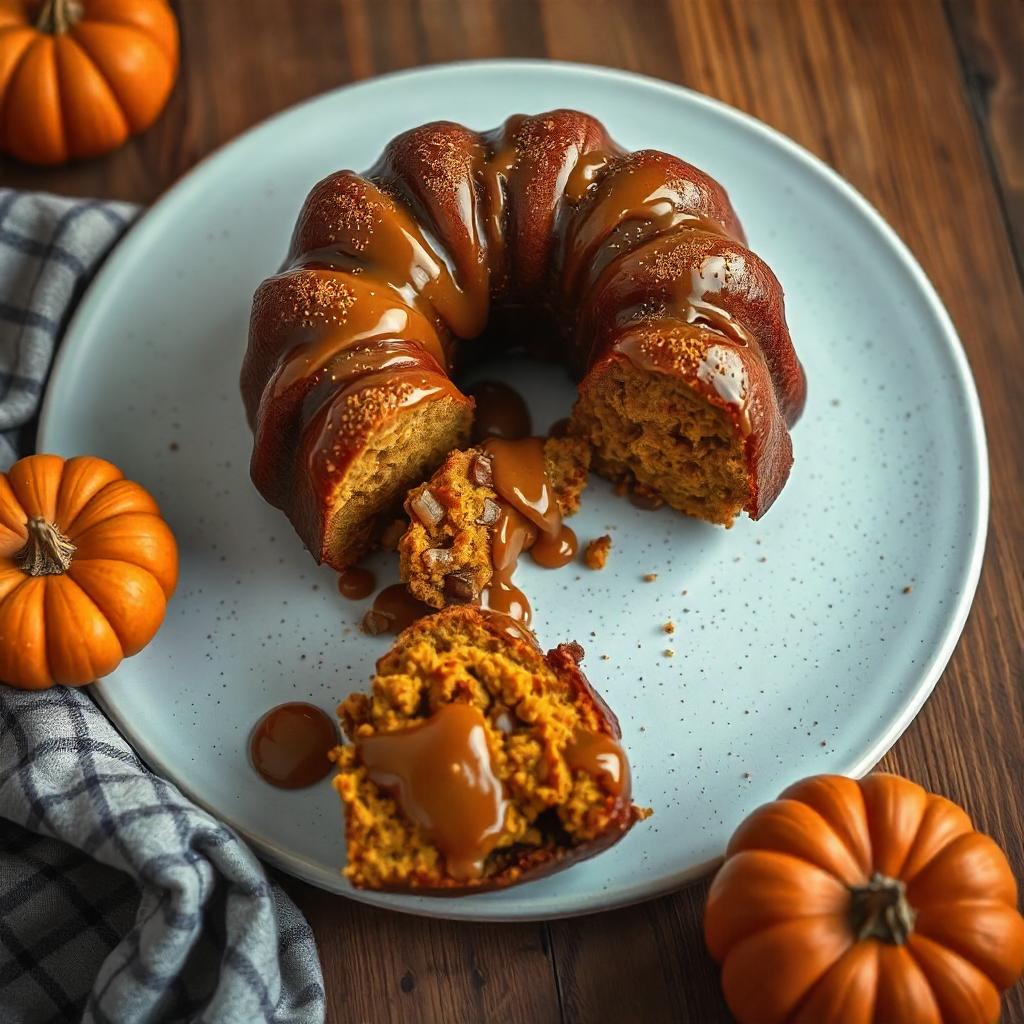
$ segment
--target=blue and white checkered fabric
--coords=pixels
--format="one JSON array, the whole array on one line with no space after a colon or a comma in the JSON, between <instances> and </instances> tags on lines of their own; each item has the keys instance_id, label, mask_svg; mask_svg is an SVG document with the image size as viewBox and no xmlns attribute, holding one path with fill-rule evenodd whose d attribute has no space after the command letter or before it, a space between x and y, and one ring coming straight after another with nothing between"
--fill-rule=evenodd
<instances>
[{"instance_id":1,"label":"blue and white checkered fabric","mask_svg":"<svg viewBox=\"0 0 1024 1024\"><path fill-rule=\"evenodd\" d=\"M233 1024L264 1022L311 1024L324 1020L324 989L312 933L297 909L233 832L186 800L177 789L148 770L84 692L65 688L29 694L0 685L0 1024L82 1021L110 1024L175 1021ZM5 469L25 448L61 328L92 272L137 212L125 204L72 200L0 190L0 460Z\"/></svg>"}]
</instances>

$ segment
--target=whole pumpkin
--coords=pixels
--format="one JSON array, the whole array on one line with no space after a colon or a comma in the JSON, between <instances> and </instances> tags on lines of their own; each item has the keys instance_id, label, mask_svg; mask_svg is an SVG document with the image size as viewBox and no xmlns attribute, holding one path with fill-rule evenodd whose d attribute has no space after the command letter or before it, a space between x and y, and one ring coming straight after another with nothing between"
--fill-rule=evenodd
<instances>
[{"instance_id":1,"label":"whole pumpkin","mask_svg":"<svg viewBox=\"0 0 1024 1024\"><path fill-rule=\"evenodd\" d=\"M728 1005L741 1024L991 1024L999 1019L1001 990L1013 984L1024 968L1024 920L1016 909L1017 887L1005 856L992 839L975 831L967 814L952 802L898 776L878 773L857 782L840 776L816 776L798 783L750 815L731 838L724 862L711 886L705 916L705 940L712 955L723 965L722 986Z\"/></svg>"},{"instance_id":2,"label":"whole pumpkin","mask_svg":"<svg viewBox=\"0 0 1024 1024\"><path fill-rule=\"evenodd\" d=\"M24 161L39 164L60 164L70 159L100 155L120 146L129 136L146 130L163 108L177 77L179 46L177 23L165 0L0 0L0 149Z\"/></svg>"},{"instance_id":3,"label":"whole pumpkin","mask_svg":"<svg viewBox=\"0 0 1024 1024\"><path fill-rule=\"evenodd\" d=\"M139 485L125 479L117 467L102 459L91 457L64 458L43 454L22 459L0 478L0 681L25 689L41 689L57 684L79 686L111 672L125 657L137 653L152 639L161 623L177 579L177 547L152 497Z\"/></svg>"}]
</instances>

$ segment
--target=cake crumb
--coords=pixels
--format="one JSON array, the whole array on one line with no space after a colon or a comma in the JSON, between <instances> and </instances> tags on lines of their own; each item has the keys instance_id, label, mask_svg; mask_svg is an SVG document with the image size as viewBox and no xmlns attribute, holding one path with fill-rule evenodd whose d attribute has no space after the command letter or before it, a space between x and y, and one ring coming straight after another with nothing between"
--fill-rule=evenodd
<instances>
[{"instance_id":1,"label":"cake crumb","mask_svg":"<svg viewBox=\"0 0 1024 1024\"><path fill-rule=\"evenodd\" d=\"M601 660L610 660L610 656L606 654L603 654L600 656Z\"/></svg>"},{"instance_id":2,"label":"cake crumb","mask_svg":"<svg viewBox=\"0 0 1024 1024\"><path fill-rule=\"evenodd\" d=\"M675 651L671 648L665 648L663 652L664 656L670 658L675 656Z\"/></svg>"},{"instance_id":3,"label":"cake crumb","mask_svg":"<svg viewBox=\"0 0 1024 1024\"><path fill-rule=\"evenodd\" d=\"M675 631L675 625L673 621L668 621L663 624L662 629L666 634L673 634Z\"/></svg>"},{"instance_id":4,"label":"cake crumb","mask_svg":"<svg viewBox=\"0 0 1024 1024\"><path fill-rule=\"evenodd\" d=\"M375 636L388 632L391 624L390 617L373 609L369 609L365 614L361 623L361 631L368 635Z\"/></svg>"},{"instance_id":5,"label":"cake crumb","mask_svg":"<svg viewBox=\"0 0 1024 1024\"><path fill-rule=\"evenodd\" d=\"M913 591L913 587L911 585L907 585L902 588L902 594L909 594Z\"/></svg>"},{"instance_id":6,"label":"cake crumb","mask_svg":"<svg viewBox=\"0 0 1024 1024\"><path fill-rule=\"evenodd\" d=\"M589 569L596 570L603 569L606 564L612 543L611 537L607 534L591 540L587 543L584 554L584 562Z\"/></svg>"},{"instance_id":7,"label":"cake crumb","mask_svg":"<svg viewBox=\"0 0 1024 1024\"><path fill-rule=\"evenodd\" d=\"M653 572L645 573L642 578L646 582L653 582L658 579L658 574Z\"/></svg>"}]
</instances>

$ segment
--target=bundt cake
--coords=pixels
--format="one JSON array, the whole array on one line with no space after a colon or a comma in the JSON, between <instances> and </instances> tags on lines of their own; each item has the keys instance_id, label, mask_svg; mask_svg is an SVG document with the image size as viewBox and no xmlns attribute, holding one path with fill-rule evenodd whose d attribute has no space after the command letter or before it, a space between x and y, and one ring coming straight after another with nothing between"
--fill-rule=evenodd
<instances>
[{"instance_id":1,"label":"bundt cake","mask_svg":"<svg viewBox=\"0 0 1024 1024\"><path fill-rule=\"evenodd\" d=\"M578 509L590 461L590 447L577 437L509 441L486 441L483 446L451 452L430 480L410 492L404 505L411 524L399 543L402 579L413 596L437 609L449 604L481 603L529 624L529 603L510 579L521 552L529 549L551 568L566 562L575 551L575 537L560 520ZM511 458L519 468L519 487L509 487L505 464ZM551 545L536 547L543 526L559 547L543 556ZM532 494L541 499L527 504L520 498Z\"/></svg>"},{"instance_id":2,"label":"bundt cake","mask_svg":"<svg viewBox=\"0 0 1024 1024\"><path fill-rule=\"evenodd\" d=\"M743 508L756 519L772 504L788 476L793 455L788 431L802 409L806 384L785 323L781 288L770 269L744 245L743 231L721 186L680 158L652 150L626 152L587 114L562 110L535 116L512 116L499 129L481 134L447 121L428 124L397 136L366 175L340 170L314 186L299 216L283 271L261 284L255 296L240 386L255 439L250 473L261 494L286 512L316 558L341 568L359 559L406 492L469 438L474 405L450 377L480 334L556 353L581 381L569 430L592 444L598 471L654 494L684 512L727 525Z\"/></svg>"},{"instance_id":3,"label":"bundt cake","mask_svg":"<svg viewBox=\"0 0 1024 1024\"><path fill-rule=\"evenodd\" d=\"M563 644L546 655L496 613L466 606L449 608L418 621L399 636L391 650L378 661L371 694L355 693L340 704L339 715L348 740L332 753L339 770L333 782L344 803L347 846L346 876L359 888L453 895L504 887L560 869L611 846L649 812L632 805L630 774L616 719L579 670L583 650L575 643Z\"/></svg>"}]
</instances>

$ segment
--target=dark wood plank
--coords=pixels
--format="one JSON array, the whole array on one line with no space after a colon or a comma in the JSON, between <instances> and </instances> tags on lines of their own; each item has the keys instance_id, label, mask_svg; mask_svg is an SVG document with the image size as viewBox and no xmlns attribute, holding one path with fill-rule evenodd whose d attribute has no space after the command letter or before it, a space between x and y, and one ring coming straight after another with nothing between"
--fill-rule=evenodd
<instances>
[{"instance_id":1,"label":"dark wood plank","mask_svg":"<svg viewBox=\"0 0 1024 1024\"><path fill-rule=\"evenodd\" d=\"M329 1022L419 1024L489 1021L531 1024L556 1024L562 1019L543 925L533 924L514 925L456 924L379 911L279 875L316 933L327 989Z\"/></svg>"},{"instance_id":2,"label":"dark wood plank","mask_svg":"<svg viewBox=\"0 0 1024 1024\"><path fill-rule=\"evenodd\" d=\"M176 0L185 45L182 78L165 113L149 133L102 160L44 172L0 160L0 184L150 201L200 158L250 125L294 102L351 80L422 63L490 56L549 56L629 68L697 88L765 119L831 163L873 202L913 248L950 309L971 359L987 418L993 480L992 524L982 585L963 639L932 700L884 763L965 804L1007 850L1019 877L1024 877L1024 797L1018 785L1024 753L1022 542L1024 523L1019 437L1024 429L1024 302L992 167L999 171L1007 208L1020 231L1021 160L1020 145L1020 24L1012 0L946 0L960 46L959 55L939 0L397 0ZM332 1021L499 1021L520 1022L633 1020L726 1021L715 967L703 951L700 922L706 883L643 906L547 926L461 926L387 914L287 882L319 936ZM1007 1000L1005 1020L1024 1021L1024 996L1019 985ZM964 91L964 65L971 97L986 96L981 137Z\"/></svg>"},{"instance_id":3,"label":"dark wood plank","mask_svg":"<svg viewBox=\"0 0 1024 1024\"><path fill-rule=\"evenodd\" d=\"M956 37L966 83L982 136L990 152L1014 242L1019 269L1024 267L1024 10L1016 0L945 0L945 7Z\"/></svg>"}]
</instances>

